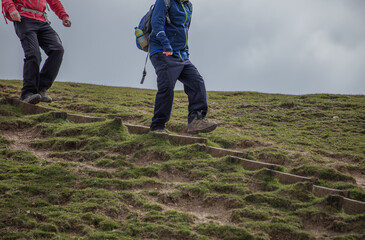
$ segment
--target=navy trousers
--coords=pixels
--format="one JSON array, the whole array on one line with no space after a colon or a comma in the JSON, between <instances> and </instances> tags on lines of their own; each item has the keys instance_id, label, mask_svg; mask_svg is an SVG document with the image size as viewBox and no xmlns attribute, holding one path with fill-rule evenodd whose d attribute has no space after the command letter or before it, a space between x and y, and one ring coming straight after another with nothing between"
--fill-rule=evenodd
<instances>
[{"instance_id":1,"label":"navy trousers","mask_svg":"<svg viewBox=\"0 0 365 240\"><path fill-rule=\"evenodd\" d=\"M29 18L22 17L21 22L14 22L15 31L21 42L25 55L23 73L23 86L21 96L22 100L28 95L37 93L48 90L52 85L59 71L62 62L64 51L61 40L56 32L51 27L48 23ZM40 72L41 56L40 48L42 48L48 57Z\"/></svg>"},{"instance_id":2,"label":"navy trousers","mask_svg":"<svg viewBox=\"0 0 365 240\"><path fill-rule=\"evenodd\" d=\"M188 96L189 103L188 110L189 111L188 120L189 124L196 116L197 112L201 112L204 118L206 116L208 109L206 90L204 81L202 77L195 66L191 63L189 59L183 59L172 56L166 56L161 53L157 53L151 56L151 61L155 69L157 76L158 91L156 95L154 113L150 129L152 130L164 129L166 124L170 118L173 104L175 83L176 84L177 79L183 83L185 92Z\"/></svg>"}]
</instances>

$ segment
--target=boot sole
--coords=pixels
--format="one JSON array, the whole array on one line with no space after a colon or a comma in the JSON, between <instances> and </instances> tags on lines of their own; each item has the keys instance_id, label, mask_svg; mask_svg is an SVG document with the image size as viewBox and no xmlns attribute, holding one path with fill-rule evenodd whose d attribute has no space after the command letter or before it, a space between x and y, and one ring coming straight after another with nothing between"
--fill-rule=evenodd
<instances>
[{"instance_id":1,"label":"boot sole","mask_svg":"<svg viewBox=\"0 0 365 240\"><path fill-rule=\"evenodd\" d=\"M217 128L217 124L213 125L204 129L195 130L191 130L189 131L188 129L188 133L193 134L204 133L208 133L213 131Z\"/></svg>"}]
</instances>

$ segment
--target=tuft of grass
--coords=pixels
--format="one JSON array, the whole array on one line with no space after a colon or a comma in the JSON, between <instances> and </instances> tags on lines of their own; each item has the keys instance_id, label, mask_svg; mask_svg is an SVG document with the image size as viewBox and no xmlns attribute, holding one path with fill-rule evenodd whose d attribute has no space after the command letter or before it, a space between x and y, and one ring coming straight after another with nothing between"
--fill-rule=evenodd
<instances>
[{"instance_id":1,"label":"tuft of grass","mask_svg":"<svg viewBox=\"0 0 365 240\"><path fill-rule=\"evenodd\" d=\"M259 170L254 176L260 183L261 187L263 191L274 191L278 189L282 186L279 182L277 178L273 175L272 174L268 174L266 170L264 168L263 170Z\"/></svg>"},{"instance_id":2,"label":"tuft of grass","mask_svg":"<svg viewBox=\"0 0 365 240\"><path fill-rule=\"evenodd\" d=\"M244 196L244 200L250 203L259 204L267 204L274 208L279 209L289 209L294 210L296 207L296 202L290 199L286 198L282 196L279 196L273 193L252 193L254 194L250 194L245 197Z\"/></svg>"},{"instance_id":3,"label":"tuft of grass","mask_svg":"<svg viewBox=\"0 0 365 240\"><path fill-rule=\"evenodd\" d=\"M238 223L244 222L246 218L251 219L255 221L262 221L269 220L270 218L270 211L269 211L266 209L259 209L252 206L248 206L248 207L241 209L236 209L232 211L231 217L231 221Z\"/></svg>"}]
</instances>

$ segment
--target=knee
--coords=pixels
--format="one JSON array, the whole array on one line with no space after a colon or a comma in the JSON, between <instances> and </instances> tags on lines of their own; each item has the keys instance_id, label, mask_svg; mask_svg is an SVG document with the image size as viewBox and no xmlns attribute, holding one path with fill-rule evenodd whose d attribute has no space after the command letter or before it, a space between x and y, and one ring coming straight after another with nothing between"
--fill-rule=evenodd
<instances>
[{"instance_id":1,"label":"knee","mask_svg":"<svg viewBox=\"0 0 365 240\"><path fill-rule=\"evenodd\" d=\"M52 54L56 55L57 56L62 57L64 54L64 49L62 45L61 45L56 48L57 49L52 50Z\"/></svg>"},{"instance_id":2,"label":"knee","mask_svg":"<svg viewBox=\"0 0 365 240\"><path fill-rule=\"evenodd\" d=\"M49 58L61 60L63 59L64 51L64 50L62 47L60 48L50 50L47 52L46 53Z\"/></svg>"},{"instance_id":3,"label":"knee","mask_svg":"<svg viewBox=\"0 0 365 240\"><path fill-rule=\"evenodd\" d=\"M158 94L165 95L173 95L174 91L174 86L167 84L162 85L164 86L159 86L158 89Z\"/></svg>"},{"instance_id":4,"label":"knee","mask_svg":"<svg viewBox=\"0 0 365 240\"><path fill-rule=\"evenodd\" d=\"M33 49L34 50L29 50L25 52L25 60L28 61L34 60L35 61L36 61L39 65L42 60L41 54L39 50Z\"/></svg>"},{"instance_id":5,"label":"knee","mask_svg":"<svg viewBox=\"0 0 365 240\"><path fill-rule=\"evenodd\" d=\"M65 54L64 53L64 49L62 45L60 45L58 49L56 51L61 55Z\"/></svg>"}]
</instances>

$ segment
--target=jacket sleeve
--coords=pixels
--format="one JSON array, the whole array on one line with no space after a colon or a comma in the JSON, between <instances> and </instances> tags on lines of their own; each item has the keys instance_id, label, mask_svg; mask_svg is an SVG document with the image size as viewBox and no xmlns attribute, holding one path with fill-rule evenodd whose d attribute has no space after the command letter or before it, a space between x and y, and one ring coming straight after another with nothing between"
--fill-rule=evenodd
<instances>
[{"instance_id":1,"label":"jacket sleeve","mask_svg":"<svg viewBox=\"0 0 365 240\"><path fill-rule=\"evenodd\" d=\"M64 19L69 17L69 16L66 12L60 0L47 0L47 4L48 3L50 7L55 13L59 18L59 19L64 20Z\"/></svg>"},{"instance_id":2,"label":"jacket sleeve","mask_svg":"<svg viewBox=\"0 0 365 240\"><path fill-rule=\"evenodd\" d=\"M172 52L173 50L165 32L165 28L167 9L164 0L157 0L156 2L154 11L152 15L151 22L152 28L152 32L160 42L163 47L164 52Z\"/></svg>"},{"instance_id":3,"label":"jacket sleeve","mask_svg":"<svg viewBox=\"0 0 365 240\"><path fill-rule=\"evenodd\" d=\"M4 10L9 13L10 13L16 10L16 8L13 1L11 0L2 0L2 2L4 6Z\"/></svg>"}]
</instances>

